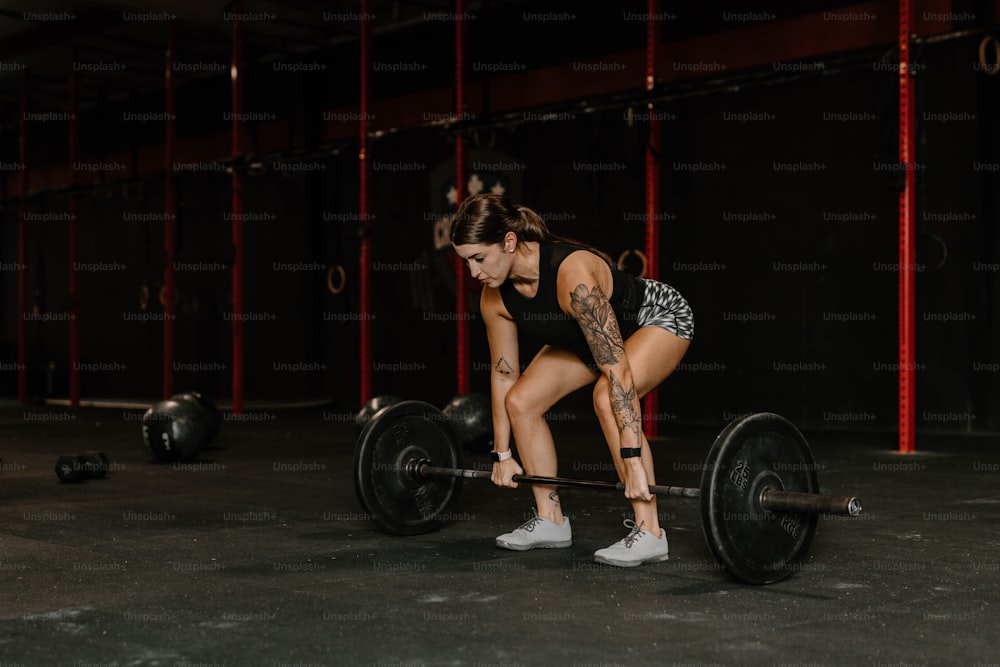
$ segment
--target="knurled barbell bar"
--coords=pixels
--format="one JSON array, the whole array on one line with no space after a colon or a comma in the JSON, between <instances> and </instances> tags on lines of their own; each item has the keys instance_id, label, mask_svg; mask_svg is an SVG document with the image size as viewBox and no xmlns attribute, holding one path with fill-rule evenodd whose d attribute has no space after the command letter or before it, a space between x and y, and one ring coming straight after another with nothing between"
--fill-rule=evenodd
<instances>
[{"instance_id":1,"label":"knurled barbell bar","mask_svg":"<svg viewBox=\"0 0 1000 667\"><path fill-rule=\"evenodd\" d=\"M767 511L795 511L809 513L857 516L861 510L860 502L857 497L794 492L768 487L762 490L760 497L761 508ZM625 491L625 484L617 483L556 477L515 474L511 478L516 483L538 484L599 490ZM416 477L443 476L491 480L493 471L435 467L428 461L411 459L407 463L408 473ZM649 485L650 494L686 498L701 498L700 488L660 485Z\"/></svg>"},{"instance_id":2,"label":"knurled barbell bar","mask_svg":"<svg viewBox=\"0 0 1000 667\"><path fill-rule=\"evenodd\" d=\"M651 494L682 498L700 498L704 537L714 556L733 577L748 584L768 584L782 580L796 570L807 555L813 539L819 514L858 515L862 509L857 497L820 495L815 462L805 439L791 422L774 413L758 413L733 421L715 438L703 469L700 488L650 485ZM362 505L380 528L395 535L413 535L435 531L447 524L464 479L491 479L490 471L461 468L462 449L442 412L432 405L421 401L403 401L382 409L369 421L358 438L354 464L356 493ZM619 483L517 474L513 479L519 483L623 491L625 486Z\"/></svg>"}]
</instances>

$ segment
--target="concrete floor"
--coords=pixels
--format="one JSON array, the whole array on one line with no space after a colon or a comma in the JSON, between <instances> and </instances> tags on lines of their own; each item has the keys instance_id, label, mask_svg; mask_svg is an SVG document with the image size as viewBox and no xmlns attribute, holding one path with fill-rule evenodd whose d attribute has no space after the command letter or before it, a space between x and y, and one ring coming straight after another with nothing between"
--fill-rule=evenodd
<instances>
[{"instance_id":1,"label":"concrete floor","mask_svg":"<svg viewBox=\"0 0 1000 667\"><path fill-rule=\"evenodd\" d=\"M517 553L495 549L493 537L522 523L530 508L530 490L504 491L482 481L467 481L451 524L439 532L404 539L383 534L363 515L353 488L352 463L355 432L348 412L329 409L255 412L251 418L225 420L216 442L193 465L152 464L142 445L138 411L0 406L0 667L36 665L395 665L552 666L709 665L1000 665L1000 438L922 437L915 455L898 455L891 435L809 434L823 492L860 495L865 512L856 519L821 518L810 558L792 578L767 587L742 586L719 569L703 539L698 501L661 499L660 513L671 543L671 561L625 571L592 564L591 552L624 536L624 499L612 493L565 489L562 501L573 521L575 545L568 549ZM695 485L714 432L676 429L654 443L660 483ZM595 427L578 421L554 425L566 477L607 478L608 455ZM59 454L103 448L114 466L108 478L75 485L60 484L52 471ZM486 465L485 455L467 456L465 466Z\"/></svg>"}]
</instances>

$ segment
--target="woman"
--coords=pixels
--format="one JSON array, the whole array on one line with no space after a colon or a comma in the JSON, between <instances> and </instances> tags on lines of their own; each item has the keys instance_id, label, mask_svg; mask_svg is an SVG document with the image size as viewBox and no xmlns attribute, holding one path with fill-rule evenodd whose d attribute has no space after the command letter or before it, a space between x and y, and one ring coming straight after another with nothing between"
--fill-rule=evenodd
<instances>
[{"instance_id":1,"label":"woman","mask_svg":"<svg viewBox=\"0 0 1000 667\"><path fill-rule=\"evenodd\" d=\"M608 257L599 251L551 234L539 215L498 195L482 194L467 198L456 213L451 229L451 242L458 255L467 263L472 276L482 284L481 307L491 354L491 383L494 441L492 481L502 487L517 487L511 477L524 471L510 453L512 432L524 467L531 475L556 476L557 460L553 438L543 415L563 396L594 382L594 408L636 518L625 538L593 554L596 562L625 567L668 559L666 534L659 525L655 499L647 488L655 482L651 451L642 430L641 398L668 377L686 352L694 332L691 310L679 293L665 284L637 278L614 268ZM556 486L533 485L537 514L514 531L497 537L497 546L514 550L567 547L573 543L569 519L563 515ZM520 372L518 331L545 344L524 370Z\"/></svg>"}]
</instances>

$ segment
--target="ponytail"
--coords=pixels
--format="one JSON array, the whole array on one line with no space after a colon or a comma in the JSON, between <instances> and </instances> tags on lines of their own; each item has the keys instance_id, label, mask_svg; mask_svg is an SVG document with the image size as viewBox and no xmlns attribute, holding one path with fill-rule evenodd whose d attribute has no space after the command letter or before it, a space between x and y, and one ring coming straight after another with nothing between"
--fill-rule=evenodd
<instances>
[{"instance_id":1,"label":"ponytail","mask_svg":"<svg viewBox=\"0 0 1000 667\"><path fill-rule=\"evenodd\" d=\"M450 240L453 245L480 244L501 244L507 232L514 232L519 242L564 243L582 247L598 255L610 265L614 264L608 255L587 244L568 238L556 235L551 232L542 218L533 210L525 206L512 204L503 195L479 194L465 199L453 218L450 233Z\"/></svg>"},{"instance_id":2,"label":"ponytail","mask_svg":"<svg viewBox=\"0 0 1000 667\"><path fill-rule=\"evenodd\" d=\"M518 205L514 207L519 213L517 220L510 230L517 234L519 241L552 242L556 237L551 232L542 218L533 210L524 206Z\"/></svg>"}]
</instances>

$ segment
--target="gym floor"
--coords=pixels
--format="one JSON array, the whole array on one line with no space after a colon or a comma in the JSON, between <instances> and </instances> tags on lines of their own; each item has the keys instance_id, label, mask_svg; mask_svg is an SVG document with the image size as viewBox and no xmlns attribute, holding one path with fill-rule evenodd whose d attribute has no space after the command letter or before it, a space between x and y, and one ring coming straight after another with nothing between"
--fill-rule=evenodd
<instances>
[{"instance_id":1,"label":"gym floor","mask_svg":"<svg viewBox=\"0 0 1000 667\"><path fill-rule=\"evenodd\" d=\"M524 521L531 503L527 487L505 492L479 480L466 482L450 525L440 531L408 539L381 534L362 513L353 488L352 465L355 431L348 414L325 409L254 411L245 419L226 419L218 437L194 464L154 464L142 445L138 410L25 406L0 405L0 425L6 436L0 447L0 576L3 582L0 665L615 665L982 665L1000 662L995 640L1000 594L1000 444L995 438L921 437L916 455L895 454L895 436L849 432L807 433L818 465L822 492L859 495L865 510L858 519L821 518L810 557L792 577L764 588L738 584L721 571L705 544L697 501L660 499L660 513L671 543L670 562L625 570L593 565L591 552L624 536L625 500L612 493L565 489L561 496L574 525L575 545L568 549L517 553L495 549L492 538ZM654 441L659 482L697 486L700 466L715 433L691 427ZM554 424L564 477L608 478L608 458L597 429L582 421ZM105 450L113 467L106 479L60 485L53 469L59 454ZM485 454L466 455L465 467L487 466Z\"/></svg>"}]
</instances>

